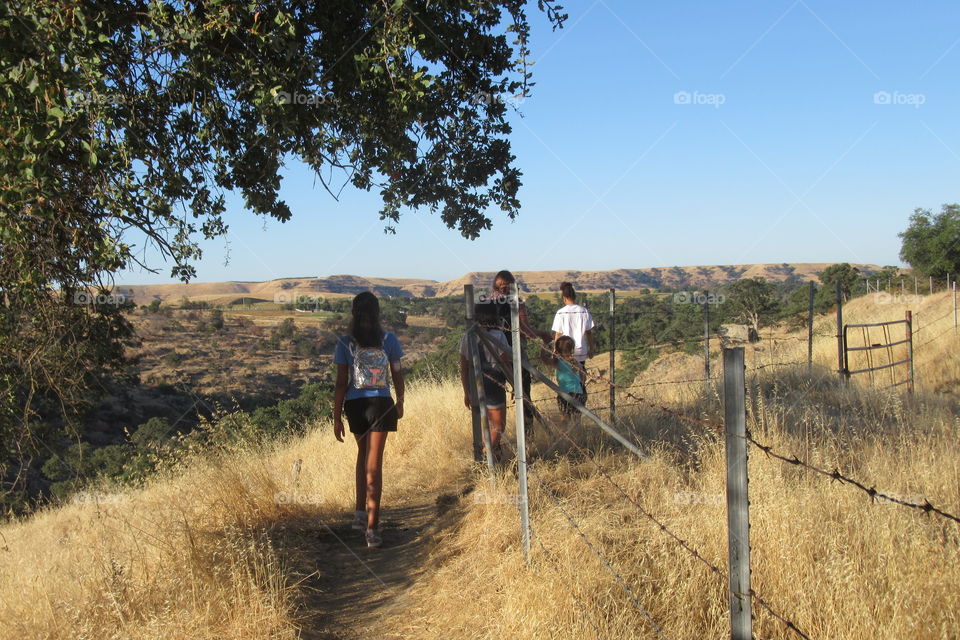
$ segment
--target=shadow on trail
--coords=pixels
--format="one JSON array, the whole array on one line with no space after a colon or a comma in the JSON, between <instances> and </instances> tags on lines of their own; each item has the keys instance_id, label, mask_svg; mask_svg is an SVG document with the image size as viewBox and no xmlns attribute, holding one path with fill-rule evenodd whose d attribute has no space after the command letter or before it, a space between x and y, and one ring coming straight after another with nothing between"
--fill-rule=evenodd
<instances>
[{"instance_id":1,"label":"shadow on trail","mask_svg":"<svg viewBox=\"0 0 960 640\"><path fill-rule=\"evenodd\" d=\"M385 510L382 525L383 547L375 549L367 547L362 533L351 528L346 514L326 519L300 517L277 525L271 536L297 594L297 619L303 640L357 640L370 637L388 637L391 630L382 627L381 622L392 614L402 613L408 588L424 573L431 569L428 559L435 533L453 524L450 518L439 519L457 499L457 494L425 494L420 502L403 502Z\"/></svg>"}]
</instances>

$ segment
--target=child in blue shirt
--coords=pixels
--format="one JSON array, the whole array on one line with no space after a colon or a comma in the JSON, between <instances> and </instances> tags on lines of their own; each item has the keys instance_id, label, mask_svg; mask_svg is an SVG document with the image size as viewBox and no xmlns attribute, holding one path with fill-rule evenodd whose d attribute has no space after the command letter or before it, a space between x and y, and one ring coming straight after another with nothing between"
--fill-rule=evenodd
<instances>
[{"instance_id":1,"label":"child in blue shirt","mask_svg":"<svg viewBox=\"0 0 960 640\"><path fill-rule=\"evenodd\" d=\"M582 405L586 399L585 390L581 378L581 366L574 356L575 342L570 336L560 336L555 342L554 356L542 352L541 358L544 363L556 368L557 376L557 383L561 390L571 396ZM558 394L557 398L559 410L566 418L579 413L575 406Z\"/></svg>"}]
</instances>

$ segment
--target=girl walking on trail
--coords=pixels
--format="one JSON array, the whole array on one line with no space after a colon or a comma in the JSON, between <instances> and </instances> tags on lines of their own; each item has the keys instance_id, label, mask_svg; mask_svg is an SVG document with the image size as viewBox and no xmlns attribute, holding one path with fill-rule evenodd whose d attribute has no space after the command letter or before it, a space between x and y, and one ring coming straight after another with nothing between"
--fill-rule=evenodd
<instances>
[{"instance_id":1,"label":"girl walking on trail","mask_svg":"<svg viewBox=\"0 0 960 640\"><path fill-rule=\"evenodd\" d=\"M575 356L575 342L570 336L560 336L555 343L555 355L541 353L541 360L546 364L556 368L557 383L561 390L571 396L581 405L585 404L586 396L580 372L580 365ZM559 409L566 419L579 413L575 406L558 394L557 399Z\"/></svg>"},{"instance_id":2,"label":"girl walking on trail","mask_svg":"<svg viewBox=\"0 0 960 640\"><path fill-rule=\"evenodd\" d=\"M377 297L368 291L357 295L353 300L349 335L338 338L333 362L337 365L333 415L335 437L343 443L344 429L342 414L346 414L347 420L358 447L356 466L356 498L353 528L364 532L367 547L380 547L382 543L379 521L382 489L382 466L387 433L397 430L397 420L403 416L404 382L401 365L402 349L395 335L382 329L380 323L380 307ZM396 393L396 403L391 396L390 385L391 379Z\"/></svg>"}]
</instances>

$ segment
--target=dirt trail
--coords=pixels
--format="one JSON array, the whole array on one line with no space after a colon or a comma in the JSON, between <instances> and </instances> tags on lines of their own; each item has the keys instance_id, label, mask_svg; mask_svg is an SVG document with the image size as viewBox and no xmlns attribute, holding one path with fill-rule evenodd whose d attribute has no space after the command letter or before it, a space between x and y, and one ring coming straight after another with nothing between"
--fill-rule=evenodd
<instances>
[{"instance_id":1,"label":"dirt trail","mask_svg":"<svg viewBox=\"0 0 960 640\"><path fill-rule=\"evenodd\" d=\"M384 627L383 622L404 609L409 588L428 568L428 557L435 535L440 529L438 519L457 498L452 495L425 494L417 501L403 502L385 510L382 522L383 546L379 549L367 548L362 534L352 529L345 515L337 521L313 521L286 528L277 538L283 556L293 574L303 580L297 588L300 594L301 637L305 640L352 640L400 637L394 630Z\"/></svg>"}]
</instances>

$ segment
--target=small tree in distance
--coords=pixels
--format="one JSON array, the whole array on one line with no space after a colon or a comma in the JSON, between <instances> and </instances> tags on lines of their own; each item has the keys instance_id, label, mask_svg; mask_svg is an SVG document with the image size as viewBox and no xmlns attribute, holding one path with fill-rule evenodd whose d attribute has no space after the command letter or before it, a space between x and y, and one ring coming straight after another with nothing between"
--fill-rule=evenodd
<instances>
[{"instance_id":1,"label":"small tree in distance","mask_svg":"<svg viewBox=\"0 0 960 640\"><path fill-rule=\"evenodd\" d=\"M860 281L861 275L860 270L847 263L839 263L826 268L819 276L820 280L824 286L825 295L831 295L836 286L835 282L839 281L842 295L844 300L849 299L856 285Z\"/></svg>"},{"instance_id":2,"label":"small tree in distance","mask_svg":"<svg viewBox=\"0 0 960 640\"><path fill-rule=\"evenodd\" d=\"M781 303L777 295L775 285L760 277L755 278L741 279L729 286L725 292L728 297L729 310L750 326L758 337L761 324L776 317L780 313Z\"/></svg>"},{"instance_id":3,"label":"small tree in distance","mask_svg":"<svg viewBox=\"0 0 960 640\"><path fill-rule=\"evenodd\" d=\"M917 208L911 216L908 228L898 235L903 240L899 257L916 270L926 276L941 277L960 272L960 204L944 204L939 214L933 214L928 210Z\"/></svg>"}]
</instances>

